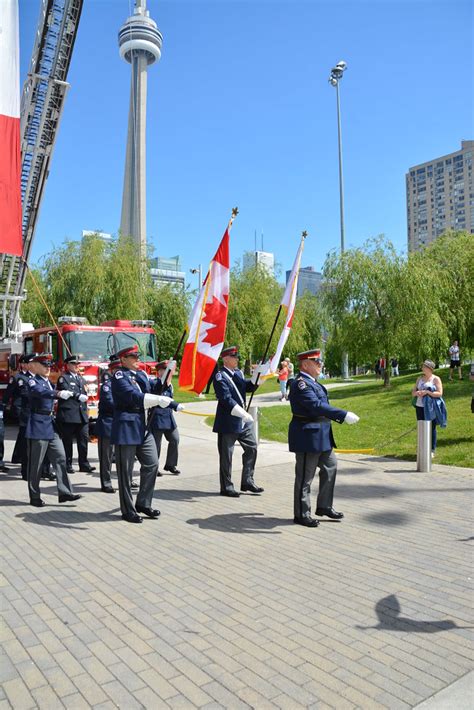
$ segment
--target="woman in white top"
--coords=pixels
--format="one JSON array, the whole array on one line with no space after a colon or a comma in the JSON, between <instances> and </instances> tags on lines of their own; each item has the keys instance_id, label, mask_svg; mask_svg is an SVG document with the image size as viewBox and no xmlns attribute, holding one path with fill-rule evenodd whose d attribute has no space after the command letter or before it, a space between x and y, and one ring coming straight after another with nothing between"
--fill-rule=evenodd
<instances>
[{"instance_id":1,"label":"woman in white top","mask_svg":"<svg viewBox=\"0 0 474 710\"><path fill-rule=\"evenodd\" d=\"M422 376L418 378L412 392L412 396L417 396L416 405L416 412L417 420L425 420L424 398L428 396L432 398L441 398L443 394L443 387L441 379L434 374L435 364L433 361L426 359L422 365ZM432 451L431 456L433 457L435 452L437 440L436 424L436 420L432 420Z\"/></svg>"}]
</instances>

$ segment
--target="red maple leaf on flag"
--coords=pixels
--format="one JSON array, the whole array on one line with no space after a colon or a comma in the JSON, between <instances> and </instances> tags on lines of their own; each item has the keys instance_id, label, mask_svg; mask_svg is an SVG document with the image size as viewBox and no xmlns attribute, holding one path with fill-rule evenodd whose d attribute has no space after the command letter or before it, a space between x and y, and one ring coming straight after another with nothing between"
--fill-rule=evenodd
<instances>
[{"instance_id":1,"label":"red maple leaf on flag","mask_svg":"<svg viewBox=\"0 0 474 710\"><path fill-rule=\"evenodd\" d=\"M207 342L212 346L216 345L224 341L227 316L227 311L228 295L224 295L225 304L214 296L212 302L206 304L203 318L203 322L212 324L214 327L209 328L206 332L203 342Z\"/></svg>"}]
</instances>

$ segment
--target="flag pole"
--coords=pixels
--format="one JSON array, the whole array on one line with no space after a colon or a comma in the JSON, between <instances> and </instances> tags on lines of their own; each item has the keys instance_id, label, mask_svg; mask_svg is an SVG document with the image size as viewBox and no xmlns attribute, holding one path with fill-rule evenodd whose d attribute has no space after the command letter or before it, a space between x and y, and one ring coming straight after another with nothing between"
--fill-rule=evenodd
<instances>
[{"instance_id":1,"label":"flag pole","mask_svg":"<svg viewBox=\"0 0 474 710\"><path fill-rule=\"evenodd\" d=\"M265 363L271 344L271 343L276 327L282 309L282 305L280 303L278 310L267 344L266 349L261 362ZM248 402L247 411L249 411L250 406L252 402L255 390L251 394ZM304 241L307 236L307 231L302 231L302 240ZM255 384L257 387L260 376L260 373L258 373Z\"/></svg>"}]
</instances>

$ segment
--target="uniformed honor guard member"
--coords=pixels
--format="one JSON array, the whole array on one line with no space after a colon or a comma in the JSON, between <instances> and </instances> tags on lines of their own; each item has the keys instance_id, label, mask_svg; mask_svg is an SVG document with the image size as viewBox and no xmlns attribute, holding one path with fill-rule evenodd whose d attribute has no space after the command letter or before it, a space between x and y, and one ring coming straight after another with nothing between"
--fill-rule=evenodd
<instances>
[{"instance_id":1,"label":"uniformed honor guard member","mask_svg":"<svg viewBox=\"0 0 474 710\"><path fill-rule=\"evenodd\" d=\"M256 485L254 478L254 473L257 454L257 444L253 424L253 417L245 411L246 392L253 392L259 387L255 383L260 371L257 367L250 380L246 380L242 372L238 367L239 355L237 346L224 348L221 354L223 363L223 367L217 371L213 383L216 396L218 401L213 431L218 434L219 469L220 481L220 495L239 498L240 493L236 491L231 480L233 451L236 441L240 444L243 450L241 483L240 490L244 492L262 493L264 489Z\"/></svg>"},{"instance_id":2,"label":"uniformed honor guard member","mask_svg":"<svg viewBox=\"0 0 474 710\"><path fill-rule=\"evenodd\" d=\"M319 350L310 350L298 354L299 372L291 387L290 394L290 403L293 416L289 426L289 450L296 453L294 496L294 523L309 527L318 527L319 521L311 516L311 485L317 468L319 468L319 492L317 500L316 515L338 520L344 518L343 513L333 510L333 498L337 467L337 460L333 450L335 443L332 431L331 420L340 423L353 424L360 420L354 413L333 407L329 403L326 388L317 382L323 366Z\"/></svg>"},{"instance_id":3,"label":"uniformed honor guard member","mask_svg":"<svg viewBox=\"0 0 474 710\"><path fill-rule=\"evenodd\" d=\"M167 408L156 408L153 412L150 428L154 436L157 449L158 461L160 456L162 439L163 434L168 443L166 459L163 470L169 472L174 475L179 475L181 471L177 468L178 460L179 434L173 411L180 411L185 408L183 404L179 404L173 400L174 391L173 393L172 377L176 367L176 361L164 360L157 364L157 379L153 387L153 393L166 396L172 400Z\"/></svg>"},{"instance_id":4,"label":"uniformed honor guard member","mask_svg":"<svg viewBox=\"0 0 474 710\"><path fill-rule=\"evenodd\" d=\"M113 447L110 441L114 409L114 405L112 395L111 379L117 367L121 366L120 359L115 355L111 355L108 368L108 372L103 373L100 389L99 397L98 416L96 424L95 432L98 439L98 451L100 470L101 490L106 493L114 493L115 491L112 485L111 476L111 472L113 453Z\"/></svg>"},{"instance_id":5,"label":"uniformed honor guard member","mask_svg":"<svg viewBox=\"0 0 474 710\"><path fill-rule=\"evenodd\" d=\"M66 400L72 396L70 392L65 390L59 391L55 390L48 379L52 362L52 354L43 353L35 356L32 361L36 363L36 374L29 379L28 383L30 402L30 413L25 434L28 447L28 484L31 506L40 507L46 505L40 496L40 480L43 461L46 453L56 472L59 503L78 500L81 496L74 493L66 469L66 458L63 443L55 429L53 414L54 399L58 398Z\"/></svg>"},{"instance_id":6,"label":"uniformed honor guard member","mask_svg":"<svg viewBox=\"0 0 474 710\"><path fill-rule=\"evenodd\" d=\"M90 465L88 458L89 426L89 420L87 408L87 394L84 380L78 371L79 355L71 355L64 360L66 368L64 373L58 378L57 387L58 391L71 391L72 397L67 400L60 400L58 404L56 419L59 431L63 441L66 454L68 473L74 473L72 462L73 456L73 439L76 437L78 453L79 470L88 473L94 471L95 467Z\"/></svg>"},{"instance_id":7,"label":"uniformed honor guard member","mask_svg":"<svg viewBox=\"0 0 474 710\"><path fill-rule=\"evenodd\" d=\"M139 355L137 344L121 349L117 354L120 359L121 365L115 372L111 380L114 411L111 434L111 443L115 445L115 452L122 519L132 523L141 523L142 519L138 512L152 518L158 518L160 511L152 508L153 493L158 469L158 461L154 436L146 429L145 410L155 406L168 406L170 398L143 392L141 387L149 388L148 378L138 381L141 376L137 374ZM130 486L135 455L141 464L140 487L134 504Z\"/></svg>"},{"instance_id":8,"label":"uniformed honor guard member","mask_svg":"<svg viewBox=\"0 0 474 710\"><path fill-rule=\"evenodd\" d=\"M12 411L18 423L19 427L14 448L12 455L11 462L15 464L22 463L22 476L26 481L26 462L25 453L26 447L25 436L25 432L28 416L27 411L28 393L28 381L30 377L28 370L28 364L30 355L23 354L19 358L18 362L19 366L19 371L9 379L9 383L3 395L2 399L5 409L11 401Z\"/></svg>"}]
</instances>

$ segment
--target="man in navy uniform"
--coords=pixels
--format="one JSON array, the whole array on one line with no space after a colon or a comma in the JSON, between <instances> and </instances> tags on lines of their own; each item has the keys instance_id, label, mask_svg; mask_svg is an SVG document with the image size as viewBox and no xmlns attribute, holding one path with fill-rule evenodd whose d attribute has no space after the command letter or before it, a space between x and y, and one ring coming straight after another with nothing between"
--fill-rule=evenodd
<instances>
[{"instance_id":1,"label":"man in navy uniform","mask_svg":"<svg viewBox=\"0 0 474 710\"><path fill-rule=\"evenodd\" d=\"M15 444L11 459L12 463L22 463L22 476L26 481L26 463L24 454L26 447L25 436L25 432L28 416L24 408L25 404L28 400L28 390L27 383L31 375L28 371L28 366L30 355L22 354L19 358L18 362L19 366L19 371L9 379L9 383L2 397L3 404L5 409L11 401L12 411L18 423L19 427Z\"/></svg>"},{"instance_id":2,"label":"man in navy uniform","mask_svg":"<svg viewBox=\"0 0 474 710\"><path fill-rule=\"evenodd\" d=\"M98 450L100 474L101 486L101 490L106 493L114 493L115 491L112 485L111 476L111 470L113 454L113 446L110 441L114 409L114 405L112 395L111 379L117 367L121 365L120 360L117 355L111 355L109 363L108 370L103 373L100 387L98 411L98 416L95 429L95 433L98 439Z\"/></svg>"},{"instance_id":3,"label":"man in navy uniform","mask_svg":"<svg viewBox=\"0 0 474 710\"><path fill-rule=\"evenodd\" d=\"M173 411L180 411L185 408L183 404L179 404L173 400L173 393L172 377L176 367L176 361L164 360L157 364L157 379L153 387L153 393L167 396L172 400L167 407L154 409L150 424L150 428L154 436L157 449L158 461L161 453L161 445L163 434L168 443L166 459L163 469L174 475L179 475L181 471L177 468L178 460L179 434Z\"/></svg>"},{"instance_id":4,"label":"man in navy uniform","mask_svg":"<svg viewBox=\"0 0 474 710\"><path fill-rule=\"evenodd\" d=\"M79 355L71 355L64 359L66 370L58 379L57 386L58 391L71 391L72 397L67 400L59 400L56 418L60 434L63 440L66 456L68 473L75 473L72 466L73 450L73 439L76 438L78 451L79 470L88 473L94 471L95 467L90 465L88 460L89 422L87 407L87 394L84 380L78 371Z\"/></svg>"},{"instance_id":5,"label":"man in navy uniform","mask_svg":"<svg viewBox=\"0 0 474 710\"><path fill-rule=\"evenodd\" d=\"M46 505L40 496L40 477L43 463L46 453L56 472L59 503L78 500L81 496L74 493L66 469L66 458L63 443L55 429L53 414L54 399L68 400L73 395L68 391L55 391L48 378L52 361L52 355L47 352L34 356L36 374L29 379L28 386L30 401L30 413L25 434L28 447L28 484L31 506L40 507Z\"/></svg>"},{"instance_id":6,"label":"man in navy uniform","mask_svg":"<svg viewBox=\"0 0 474 710\"><path fill-rule=\"evenodd\" d=\"M141 513L151 518L157 518L161 511L151 508L158 466L156 447L153 435L146 429L145 410L155 406L167 407L171 398L150 394L148 378L137 375L139 355L138 344L121 349L117 354L120 359L121 365L115 372L111 380L114 409L111 434L111 443L115 445L116 462L122 518L131 523L142 523ZM134 506L130 487L135 455L141 464L140 486Z\"/></svg>"},{"instance_id":7,"label":"man in navy uniform","mask_svg":"<svg viewBox=\"0 0 474 710\"><path fill-rule=\"evenodd\" d=\"M242 462L243 464L240 490L244 492L262 493L264 489L256 485L253 477L257 455L257 443L254 430L252 416L245 411L246 392L253 392L259 387L255 383L260 371L257 367L250 380L246 380L242 372L238 367L239 355L237 346L232 346L224 349L222 353L223 368L219 369L214 378L214 389L218 401L213 431L218 434L219 467L220 483L220 495L239 498L240 493L235 490L231 479L233 454L235 443L239 442L243 450Z\"/></svg>"},{"instance_id":8,"label":"man in navy uniform","mask_svg":"<svg viewBox=\"0 0 474 710\"><path fill-rule=\"evenodd\" d=\"M333 510L333 498L337 467L337 460L333 450L335 443L332 431L331 420L340 423L353 424L360 420L354 413L333 407L329 403L326 388L316 381L321 374L323 365L319 350L310 350L298 354L299 372L291 387L290 394L290 401L293 417L289 426L289 450L296 453L294 496L294 522L307 527L318 527L319 521L311 516L311 485L317 468L319 468L319 491L317 502L316 515L338 520L344 518L343 513Z\"/></svg>"}]
</instances>

